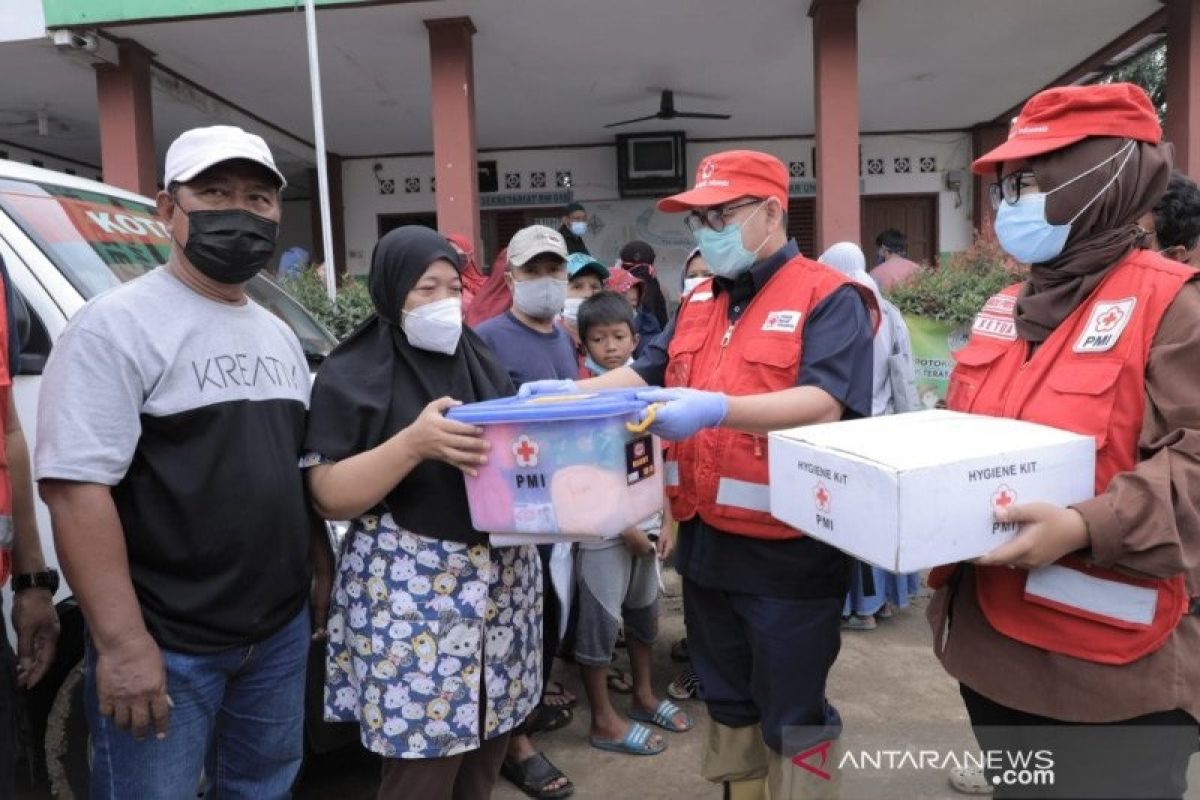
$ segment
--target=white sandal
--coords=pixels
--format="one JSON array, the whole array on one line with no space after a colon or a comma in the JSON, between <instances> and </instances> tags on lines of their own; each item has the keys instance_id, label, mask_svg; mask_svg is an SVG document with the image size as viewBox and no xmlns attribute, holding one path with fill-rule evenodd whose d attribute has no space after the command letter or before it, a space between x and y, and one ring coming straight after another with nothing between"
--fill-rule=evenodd
<instances>
[{"instance_id":1,"label":"white sandal","mask_svg":"<svg viewBox=\"0 0 1200 800\"><path fill-rule=\"evenodd\" d=\"M948 769L948 777L950 785L957 791L964 794L977 795L991 795L994 789L981 768L972 767L963 767Z\"/></svg>"}]
</instances>

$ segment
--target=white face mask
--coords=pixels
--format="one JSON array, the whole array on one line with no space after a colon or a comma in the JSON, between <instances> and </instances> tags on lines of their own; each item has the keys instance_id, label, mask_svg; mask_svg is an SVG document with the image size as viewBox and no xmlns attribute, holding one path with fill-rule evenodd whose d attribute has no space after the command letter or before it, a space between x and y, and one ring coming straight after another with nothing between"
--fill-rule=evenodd
<instances>
[{"instance_id":1,"label":"white face mask","mask_svg":"<svg viewBox=\"0 0 1200 800\"><path fill-rule=\"evenodd\" d=\"M568 280L549 277L537 278L537 279L518 281L514 280L513 285L514 306L523 313L536 320L548 320L563 311L568 285Z\"/></svg>"},{"instance_id":2,"label":"white face mask","mask_svg":"<svg viewBox=\"0 0 1200 800\"><path fill-rule=\"evenodd\" d=\"M572 325L577 325L578 313L579 309L585 298L577 297L567 297L564 303L562 317Z\"/></svg>"},{"instance_id":3,"label":"white face mask","mask_svg":"<svg viewBox=\"0 0 1200 800\"><path fill-rule=\"evenodd\" d=\"M710 278L712 276L697 276L685 279L683 286L683 295L689 294L699 285Z\"/></svg>"},{"instance_id":4,"label":"white face mask","mask_svg":"<svg viewBox=\"0 0 1200 800\"><path fill-rule=\"evenodd\" d=\"M456 351L461 334L463 322L461 298L453 297L429 303L402 314L402 328L410 344L420 349L450 355Z\"/></svg>"}]
</instances>

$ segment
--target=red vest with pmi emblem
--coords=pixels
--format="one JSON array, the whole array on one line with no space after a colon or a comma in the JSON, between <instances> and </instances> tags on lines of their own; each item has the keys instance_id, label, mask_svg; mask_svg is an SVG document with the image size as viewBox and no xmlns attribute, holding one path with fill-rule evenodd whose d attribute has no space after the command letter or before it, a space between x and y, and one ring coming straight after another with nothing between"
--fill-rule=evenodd
<instances>
[{"instance_id":1,"label":"red vest with pmi emblem","mask_svg":"<svg viewBox=\"0 0 1200 800\"><path fill-rule=\"evenodd\" d=\"M686 387L740 396L787 390L796 386L803 344L803 329L809 313L836 289L851 282L840 273L799 255L783 265L755 295L736 323L729 323L729 292L714 293L712 280L699 285L683 300L669 347L665 382L667 387ZM723 532L764 539L797 539L803 534L771 516L769 511L768 442L766 435L712 427L668 447L665 466L667 493L675 519L682 521L698 516L706 523ZM853 283L858 288L876 317L874 295Z\"/></svg>"},{"instance_id":2,"label":"red vest with pmi emblem","mask_svg":"<svg viewBox=\"0 0 1200 800\"><path fill-rule=\"evenodd\" d=\"M7 414L12 388L11 370L17 366L9 364L8 336L10 322L2 306L5 293L4 279L0 276L0 587L7 583L11 570L11 555L14 533L12 514L12 490L5 444L6 434Z\"/></svg>"},{"instance_id":3,"label":"red vest with pmi emblem","mask_svg":"<svg viewBox=\"0 0 1200 800\"><path fill-rule=\"evenodd\" d=\"M1151 344L1168 306L1197 271L1148 251L1136 250L1112 270L1093 293L1028 357L1029 343L1017 338L1013 316L1019 286L1010 287L989 300L975 322L969 343L955 354L956 366L950 380L947 403L954 410L1026 420L1094 437L1097 448L1095 492L1102 495L1115 475L1135 468L1145 402L1145 372ZM988 621L998 632L1034 647L1097 663L1124 665L1151 653L1167 640L1189 606L1183 575L1167 579L1141 579L1096 566L1073 554L1039 571L977 566L977 600ZM945 573L930 577L934 584Z\"/></svg>"}]
</instances>

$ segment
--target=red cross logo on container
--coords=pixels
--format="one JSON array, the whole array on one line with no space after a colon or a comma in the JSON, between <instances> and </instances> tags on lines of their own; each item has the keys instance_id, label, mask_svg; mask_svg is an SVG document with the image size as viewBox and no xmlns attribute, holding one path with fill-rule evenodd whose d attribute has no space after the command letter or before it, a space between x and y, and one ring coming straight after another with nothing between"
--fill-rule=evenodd
<instances>
[{"instance_id":1,"label":"red cross logo on container","mask_svg":"<svg viewBox=\"0 0 1200 800\"><path fill-rule=\"evenodd\" d=\"M994 508L1001 509L1006 509L1016 503L1017 497L1015 492L1005 485L1001 485L992 496L992 503Z\"/></svg>"},{"instance_id":2,"label":"red cross logo on container","mask_svg":"<svg viewBox=\"0 0 1200 800\"><path fill-rule=\"evenodd\" d=\"M814 490L814 497L818 511L823 514L829 514L831 510L831 495L825 486L822 482L818 482Z\"/></svg>"},{"instance_id":3,"label":"red cross logo on container","mask_svg":"<svg viewBox=\"0 0 1200 800\"><path fill-rule=\"evenodd\" d=\"M515 457L518 466L528 468L536 467L538 463L538 456L540 449L539 445L526 435L521 435L514 442L512 446L512 451Z\"/></svg>"}]
</instances>

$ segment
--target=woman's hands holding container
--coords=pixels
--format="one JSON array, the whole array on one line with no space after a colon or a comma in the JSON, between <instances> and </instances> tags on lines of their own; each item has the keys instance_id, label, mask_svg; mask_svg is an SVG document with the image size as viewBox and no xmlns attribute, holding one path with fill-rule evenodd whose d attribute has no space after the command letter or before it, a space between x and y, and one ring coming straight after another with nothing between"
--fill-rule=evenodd
<instances>
[{"instance_id":1,"label":"woman's hands holding container","mask_svg":"<svg viewBox=\"0 0 1200 800\"><path fill-rule=\"evenodd\" d=\"M424 460L439 460L458 468L471 477L478 475L477 467L487 463L487 453L490 443L482 437L483 428L447 419L444 415L448 409L461 405L461 402L448 397L443 397L429 403L418 418L398 435L405 436L408 445Z\"/></svg>"},{"instance_id":2,"label":"woman's hands holding container","mask_svg":"<svg viewBox=\"0 0 1200 800\"><path fill-rule=\"evenodd\" d=\"M1033 569L1049 565L1065 555L1090 546L1090 538L1086 523L1078 511L1043 502L1037 502L995 509L995 517L998 522L1021 524L1020 530L1014 538L973 562L985 566L1006 566L1025 569Z\"/></svg>"}]
</instances>

